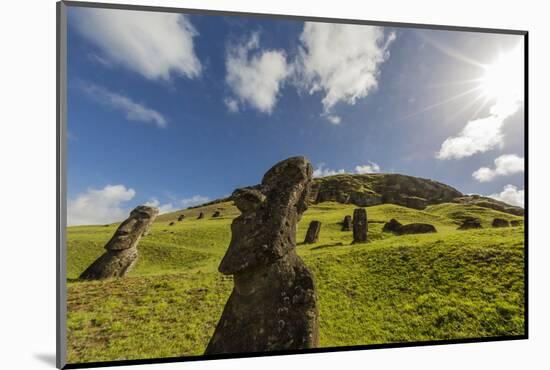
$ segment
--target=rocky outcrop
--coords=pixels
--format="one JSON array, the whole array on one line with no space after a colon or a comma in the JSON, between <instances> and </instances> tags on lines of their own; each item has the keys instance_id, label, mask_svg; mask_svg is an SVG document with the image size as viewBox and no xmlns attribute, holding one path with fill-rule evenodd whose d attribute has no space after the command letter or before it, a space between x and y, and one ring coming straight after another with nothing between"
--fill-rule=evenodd
<instances>
[{"instance_id":1,"label":"rocky outcrop","mask_svg":"<svg viewBox=\"0 0 550 370\"><path fill-rule=\"evenodd\" d=\"M433 225L425 223L412 223L410 224L402 225L396 232L397 235L414 234L430 233L434 233L438 231L436 229Z\"/></svg>"},{"instance_id":2,"label":"rocky outcrop","mask_svg":"<svg viewBox=\"0 0 550 370\"><path fill-rule=\"evenodd\" d=\"M333 176L316 179L314 187L316 195L312 202L317 203L328 201L333 201L346 204L353 204L363 207L386 203L391 203L418 209L423 209L428 205L454 201L454 198L463 196L458 190L446 185L432 180L396 174L342 174Z\"/></svg>"},{"instance_id":3,"label":"rocky outcrop","mask_svg":"<svg viewBox=\"0 0 550 370\"><path fill-rule=\"evenodd\" d=\"M131 270L137 261L138 257L138 253L137 246L142 236L146 233L160 211L157 208L145 206L137 206L130 214L129 218L124 221L118 228L113 236L105 246L106 252L101 256L80 275L80 279L89 280L102 279L118 277L122 277Z\"/></svg>"},{"instance_id":4,"label":"rocky outcrop","mask_svg":"<svg viewBox=\"0 0 550 370\"><path fill-rule=\"evenodd\" d=\"M321 222L316 220L312 220L314 221L311 221L305 236L304 244L309 244L316 243L318 240L319 235L321 227Z\"/></svg>"},{"instance_id":5,"label":"rocky outcrop","mask_svg":"<svg viewBox=\"0 0 550 370\"><path fill-rule=\"evenodd\" d=\"M317 300L313 276L296 253L296 225L307 207L312 175L312 166L304 157L293 157L277 164L266 173L260 185L236 190L231 197L242 214L234 219L231 228L232 235L229 247L219 266L219 271L225 275L233 275L234 287L204 354L259 352L312 348L317 347L319 338Z\"/></svg>"},{"instance_id":6,"label":"rocky outcrop","mask_svg":"<svg viewBox=\"0 0 550 370\"><path fill-rule=\"evenodd\" d=\"M389 232L393 233L397 235L414 234L427 233L433 233L437 231L433 225L425 223L413 223L404 225L395 219L392 219L384 225L382 231L385 232Z\"/></svg>"},{"instance_id":7,"label":"rocky outcrop","mask_svg":"<svg viewBox=\"0 0 550 370\"><path fill-rule=\"evenodd\" d=\"M518 220L511 220L510 223L511 226L514 227L518 227L522 225L523 223L522 221Z\"/></svg>"},{"instance_id":8,"label":"rocky outcrop","mask_svg":"<svg viewBox=\"0 0 550 370\"><path fill-rule=\"evenodd\" d=\"M346 215L343 220L342 222L342 226L341 231L351 231L352 229L352 218L350 215Z\"/></svg>"},{"instance_id":9,"label":"rocky outcrop","mask_svg":"<svg viewBox=\"0 0 550 370\"><path fill-rule=\"evenodd\" d=\"M492 227L509 227L510 225L508 220L503 219L499 218L495 218L492 223Z\"/></svg>"},{"instance_id":10,"label":"rocky outcrop","mask_svg":"<svg viewBox=\"0 0 550 370\"><path fill-rule=\"evenodd\" d=\"M455 198L452 202L469 205L474 205L479 207L491 209L519 216L524 216L524 209L520 207L512 206L506 203L490 198L477 195L469 195Z\"/></svg>"},{"instance_id":11,"label":"rocky outcrop","mask_svg":"<svg viewBox=\"0 0 550 370\"><path fill-rule=\"evenodd\" d=\"M481 222L478 218L472 217L467 217L463 219L461 224L458 228L458 230L478 229L483 227L482 226Z\"/></svg>"},{"instance_id":12,"label":"rocky outcrop","mask_svg":"<svg viewBox=\"0 0 550 370\"><path fill-rule=\"evenodd\" d=\"M382 231L384 232L388 232L397 233L402 226L402 224L398 221L395 219L391 219L390 221L384 224Z\"/></svg>"},{"instance_id":13,"label":"rocky outcrop","mask_svg":"<svg viewBox=\"0 0 550 370\"><path fill-rule=\"evenodd\" d=\"M353 219L353 243L363 243L367 242L367 233L368 229L367 214L366 209L362 208L358 208L354 210Z\"/></svg>"}]
</instances>

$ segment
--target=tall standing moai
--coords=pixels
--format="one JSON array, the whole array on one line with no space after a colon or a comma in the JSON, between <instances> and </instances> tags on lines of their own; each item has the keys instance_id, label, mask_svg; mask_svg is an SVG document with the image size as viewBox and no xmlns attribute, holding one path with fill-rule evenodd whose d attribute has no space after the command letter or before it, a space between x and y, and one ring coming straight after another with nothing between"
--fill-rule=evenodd
<instances>
[{"instance_id":1,"label":"tall standing moai","mask_svg":"<svg viewBox=\"0 0 550 370\"><path fill-rule=\"evenodd\" d=\"M314 220L310 222L305 238L304 242L305 244L309 244L316 243L318 240L321 227L321 222L316 220Z\"/></svg>"},{"instance_id":2,"label":"tall standing moai","mask_svg":"<svg viewBox=\"0 0 550 370\"><path fill-rule=\"evenodd\" d=\"M342 222L342 226L341 231L351 231L352 229L352 219L350 215L346 215L343 220Z\"/></svg>"},{"instance_id":3,"label":"tall standing moai","mask_svg":"<svg viewBox=\"0 0 550 370\"><path fill-rule=\"evenodd\" d=\"M135 208L130 214L129 218L122 222L116 231L113 236L105 246L106 252L102 255L93 263L80 275L80 279L91 280L122 277L133 268L138 258L138 251L137 246L142 236L146 233L160 211L156 208L141 205Z\"/></svg>"},{"instance_id":4,"label":"tall standing moai","mask_svg":"<svg viewBox=\"0 0 550 370\"><path fill-rule=\"evenodd\" d=\"M225 275L233 275L234 287L211 339L204 354L259 352L313 348L318 347L319 331L317 296L313 276L296 252L296 225L306 208L312 179L312 166L304 157L293 157L278 163L265 174L260 185L236 190L231 197L242 214L233 220L231 227L232 237L228 249L219 266L219 271Z\"/></svg>"},{"instance_id":5,"label":"tall standing moai","mask_svg":"<svg viewBox=\"0 0 550 370\"><path fill-rule=\"evenodd\" d=\"M367 233L368 229L367 216L366 209L362 208L355 208L353 215L353 243L363 243L367 242Z\"/></svg>"}]
</instances>

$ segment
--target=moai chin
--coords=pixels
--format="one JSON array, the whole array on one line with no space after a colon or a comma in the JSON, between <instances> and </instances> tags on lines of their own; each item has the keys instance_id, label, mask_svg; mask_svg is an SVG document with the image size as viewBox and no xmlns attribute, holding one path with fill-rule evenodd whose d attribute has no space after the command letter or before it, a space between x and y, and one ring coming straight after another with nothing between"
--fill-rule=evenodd
<instances>
[{"instance_id":1,"label":"moai chin","mask_svg":"<svg viewBox=\"0 0 550 370\"><path fill-rule=\"evenodd\" d=\"M241 214L231 225L232 237L228 249L219 266L219 271L225 275L234 275L234 287L213 335L204 354L277 351L294 349L313 348L318 347L318 315L316 290L312 275L295 251L296 225L306 208L312 179L312 166L304 157L293 157L278 163L265 174L260 185L236 190L232 197Z\"/></svg>"},{"instance_id":2,"label":"moai chin","mask_svg":"<svg viewBox=\"0 0 550 370\"><path fill-rule=\"evenodd\" d=\"M160 211L156 208L141 205L135 208L130 214L129 218L122 222L116 231L113 236L105 246L106 252L102 255L93 263L80 275L80 279L91 280L122 277L132 269L137 261L138 255L137 246L142 236L146 233Z\"/></svg>"}]
</instances>

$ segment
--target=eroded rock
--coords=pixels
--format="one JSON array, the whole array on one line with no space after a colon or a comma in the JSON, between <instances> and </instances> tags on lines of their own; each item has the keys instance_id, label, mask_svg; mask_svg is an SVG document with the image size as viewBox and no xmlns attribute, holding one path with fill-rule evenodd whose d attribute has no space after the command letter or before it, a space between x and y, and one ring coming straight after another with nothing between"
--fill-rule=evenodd
<instances>
[{"instance_id":1,"label":"eroded rock","mask_svg":"<svg viewBox=\"0 0 550 370\"><path fill-rule=\"evenodd\" d=\"M437 232L436 228L433 225L425 223L412 223L410 224L403 225L397 230L396 234L400 235L411 234L433 233Z\"/></svg>"},{"instance_id":2,"label":"eroded rock","mask_svg":"<svg viewBox=\"0 0 550 370\"><path fill-rule=\"evenodd\" d=\"M482 228L482 226L481 222L478 218L472 217L468 217L464 219L463 220L461 224L458 228L458 230L462 230L475 229Z\"/></svg>"},{"instance_id":3,"label":"eroded rock","mask_svg":"<svg viewBox=\"0 0 550 370\"><path fill-rule=\"evenodd\" d=\"M293 157L277 164L266 173L260 186L238 189L232 195L235 204L241 212L240 216L234 219L231 226L232 236L229 247L219 266L219 271L225 275L234 275L234 287L213 335L204 354L276 351L317 347L319 334L316 290L312 275L295 251L296 225L306 208L312 177L312 166L304 157Z\"/></svg>"},{"instance_id":4,"label":"eroded rock","mask_svg":"<svg viewBox=\"0 0 550 370\"><path fill-rule=\"evenodd\" d=\"M402 224L398 221L395 219L391 219L389 222L385 223L382 229L383 232L390 232L397 233L402 226Z\"/></svg>"},{"instance_id":5,"label":"eroded rock","mask_svg":"<svg viewBox=\"0 0 550 370\"><path fill-rule=\"evenodd\" d=\"M121 277L131 270L137 261L138 255L138 251L137 246L142 236L146 233L160 211L156 208L141 205L135 208L130 214L129 218L124 221L118 228L113 236L105 246L106 252L101 256L80 275L80 279L90 280Z\"/></svg>"},{"instance_id":6,"label":"eroded rock","mask_svg":"<svg viewBox=\"0 0 550 370\"><path fill-rule=\"evenodd\" d=\"M495 218L492 223L492 227L509 227L510 225L508 220L499 218Z\"/></svg>"}]
</instances>

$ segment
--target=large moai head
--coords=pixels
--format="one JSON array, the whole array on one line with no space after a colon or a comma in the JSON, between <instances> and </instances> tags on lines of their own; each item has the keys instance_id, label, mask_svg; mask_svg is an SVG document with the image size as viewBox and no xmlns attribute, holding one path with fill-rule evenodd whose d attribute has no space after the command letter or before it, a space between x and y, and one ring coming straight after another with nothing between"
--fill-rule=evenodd
<instances>
[{"instance_id":1,"label":"large moai head","mask_svg":"<svg viewBox=\"0 0 550 370\"><path fill-rule=\"evenodd\" d=\"M141 237L148 229L160 211L157 208L141 205L131 211L130 215L118 228L112 237L106 245L104 249L115 251L127 249L135 247L139 241Z\"/></svg>"},{"instance_id":2,"label":"large moai head","mask_svg":"<svg viewBox=\"0 0 550 370\"><path fill-rule=\"evenodd\" d=\"M260 185L236 190L232 196L237 207L241 211L241 215L234 220L231 226L232 238L228 249L218 268L220 272L227 275L235 275L235 286L239 289L240 276L247 275L257 269L271 264L295 248L296 225L302 214L307 208L307 202L312 180L312 165L303 157L292 157L276 164L265 174Z\"/></svg>"}]
</instances>

